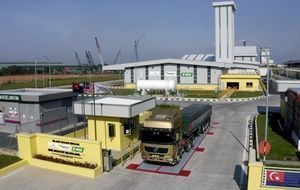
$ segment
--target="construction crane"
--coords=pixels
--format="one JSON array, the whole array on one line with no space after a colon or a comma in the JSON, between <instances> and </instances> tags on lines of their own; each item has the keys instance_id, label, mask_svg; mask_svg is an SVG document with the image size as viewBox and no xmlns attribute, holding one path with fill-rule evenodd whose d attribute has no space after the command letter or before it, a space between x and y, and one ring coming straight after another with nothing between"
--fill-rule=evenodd
<instances>
[{"instance_id":1,"label":"construction crane","mask_svg":"<svg viewBox=\"0 0 300 190\"><path fill-rule=\"evenodd\" d=\"M121 49L119 49L117 54L115 58L113 63L116 64L121 53Z\"/></svg>"},{"instance_id":2,"label":"construction crane","mask_svg":"<svg viewBox=\"0 0 300 190\"><path fill-rule=\"evenodd\" d=\"M94 61L92 55L90 51L88 51L88 54L91 64L94 65Z\"/></svg>"},{"instance_id":3,"label":"construction crane","mask_svg":"<svg viewBox=\"0 0 300 190\"><path fill-rule=\"evenodd\" d=\"M136 61L139 62L139 60L138 47L140 40L145 36L145 32L144 34L142 34L140 38L137 39L139 40L135 40L134 43L134 47L135 51Z\"/></svg>"},{"instance_id":4,"label":"construction crane","mask_svg":"<svg viewBox=\"0 0 300 190\"><path fill-rule=\"evenodd\" d=\"M87 64L90 65L91 63L90 57L87 50L85 50L85 52L87 60Z\"/></svg>"},{"instance_id":5,"label":"construction crane","mask_svg":"<svg viewBox=\"0 0 300 190\"><path fill-rule=\"evenodd\" d=\"M95 37L96 45L97 48L100 61L100 63L103 67L104 65L104 61L101 49L99 43L97 39L97 37Z\"/></svg>"},{"instance_id":6,"label":"construction crane","mask_svg":"<svg viewBox=\"0 0 300 190\"><path fill-rule=\"evenodd\" d=\"M75 57L77 61L78 65L81 65L81 63L78 55L76 51L75 52Z\"/></svg>"}]
</instances>

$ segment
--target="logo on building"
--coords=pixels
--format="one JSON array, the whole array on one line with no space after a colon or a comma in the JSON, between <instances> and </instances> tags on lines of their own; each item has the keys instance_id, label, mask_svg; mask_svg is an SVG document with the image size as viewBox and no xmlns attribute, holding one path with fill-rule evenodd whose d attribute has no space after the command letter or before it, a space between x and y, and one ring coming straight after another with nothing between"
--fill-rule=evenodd
<instances>
[{"instance_id":1,"label":"logo on building","mask_svg":"<svg viewBox=\"0 0 300 190\"><path fill-rule=\"evenodd\" d=\"M171 77L172 77L176 76L176 72L174 71L165 71L164 76Z\"/></svg>"},{"instance_id":2,"label":"logo on building","mask_svg":"<svg viewBox=\"0 0 300 190\"><path fill-rule=\"evenodd\" d=\"M0 94L0 100L11 101L21 101L21 97L18 95L12 95L4 94Z\"/></svg>"},{"instance_id":3,"label":"logo on building","mask_svg":"<svg viewBox=\"0 0 300 190\"><path fill-rule=\"evenodd\" d=\"M181 77L192 77L193 75L193 73L191 72L182 72L181 75Z\"/></svg>"},{"instance_id":4,"label":"logo on building","mask_svg":"<svg viewBox=\"0 0 300 190\"><path fill-rule=\"evenodd\" d=\"M53 142L48 142L48 151L50 148L50 150L55 152L64 153L68 154L68 152L78 153L82 153L84 152L84 148L79 146L73 146L69 144Z\"/></svg>"}]
</instances>

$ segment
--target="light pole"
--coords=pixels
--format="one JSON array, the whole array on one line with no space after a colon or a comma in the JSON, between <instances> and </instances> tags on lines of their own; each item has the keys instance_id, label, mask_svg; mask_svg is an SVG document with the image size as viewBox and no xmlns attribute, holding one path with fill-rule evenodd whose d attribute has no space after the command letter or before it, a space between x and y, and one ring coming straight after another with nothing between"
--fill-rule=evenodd
<instances>
[{"instance_id":1,"label":"light pole","mask_svg":"<svg viewBox=\"0 0 300 190\"><path fill-rule=\"evenodd\" d=\"M37 88L37 63L39 58L36 58L35 61L35 88Z\"/></svg>"},{"instance_id":2,"label":"light pole","mask_svg":"<svg viewBox=\"0 0 300 190\"><path fill-rule=\"evenodd\" d=\"M263 155L263 163L265 166L266 158L266 149L268 126L268 121L269 105L269 58L267 53L268 53L266 48L258 43L254 41L244 40L242 41L244 42L248 42L253 43L260 47L261 50L265 52L267 65L267 83L266 100L266 111L265 128L264 142ZM260 62L262 65L262 61L260 58Z\"/></svg>"},{"instance_id":3,"label":"light pole","mask_svg":"<svg viewBox=\"0 0 300 190\"><path fill-rule=\"evenodd\" d=\"M48 67L49 71L48 72L49 86L51 89L51 70L50 59L46 56L41 56L47 59L48 63Z\"/></svg>"},{"instance_id":4,"label":"light pole","mask_svg":"<svg viewBox=\"0 0 300 190\"><path fill-rule=\"evenodd\" d=\"M35 88L37 88L37 83L36 70L36 64L37 60L35 60Z\"/></svg>"}]
</instances>

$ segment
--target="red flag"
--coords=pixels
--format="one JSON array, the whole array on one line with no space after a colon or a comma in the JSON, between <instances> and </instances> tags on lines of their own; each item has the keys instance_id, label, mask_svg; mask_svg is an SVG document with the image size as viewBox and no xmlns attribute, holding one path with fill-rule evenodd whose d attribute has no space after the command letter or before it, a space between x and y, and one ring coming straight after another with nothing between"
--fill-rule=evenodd
<instances>
[{"instance_id":1,"label":"red flag","mask_svg":"<svg viewBox=\"0 0 300 190\"><path fill-rule=\"evenodd\" d=\"M284 183L284 176L285 176L284 172L277 171L273 170L268 170L266 171L267 173L267 181L272 182L280 183Z\"/></svg>"}]
</instances>

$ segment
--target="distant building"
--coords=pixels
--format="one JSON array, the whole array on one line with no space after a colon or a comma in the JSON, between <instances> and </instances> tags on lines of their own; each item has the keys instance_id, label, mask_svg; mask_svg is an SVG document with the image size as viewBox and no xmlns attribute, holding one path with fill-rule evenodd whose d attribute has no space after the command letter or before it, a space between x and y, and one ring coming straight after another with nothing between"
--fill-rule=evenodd
<instances>
[{"instance_id":1,"label":"distant building","mask_svg":"<svg viewBox=\"0 0 300 190\"><path fill-rule=\"evenodd\" d=\"M298 60L290 60L284 63L284 64L287 68L294 69L300 69L300 59Z\"/></svg>"},{"instance_id":2,"label":"distant building","mask_svg":"<svg viewBox=\"0 0 300 190\"><path fill-rule=\"evenodd\" d=\"M126 87L131 88L136 88L136 84L138 80L172 80L176 82L176 89L195 89L212 90L219 89L219 87L227 88L227 83L222 83L221 79L221 75L227 74L229 70L258 70L259 66L259 62L256 60L257 56L257 51L256 46L235 46L234 31L234 12L236 11L236 7L234 1L225 1L221 2L213 2L213 6L215 11L215 53L201 54L186 54L180 59L165 59L137 62L104 66L103 71L113 71L115 70L124 71L124 82ZM250 77L248 82L253 84L257 81L251 81ZM234 80L235 85L239 79ZM232 76L227 78L232 80Z\"/></svg>"}]
</instances>

